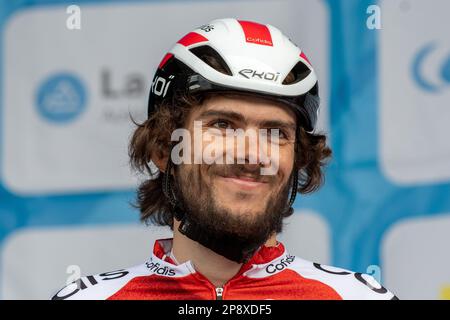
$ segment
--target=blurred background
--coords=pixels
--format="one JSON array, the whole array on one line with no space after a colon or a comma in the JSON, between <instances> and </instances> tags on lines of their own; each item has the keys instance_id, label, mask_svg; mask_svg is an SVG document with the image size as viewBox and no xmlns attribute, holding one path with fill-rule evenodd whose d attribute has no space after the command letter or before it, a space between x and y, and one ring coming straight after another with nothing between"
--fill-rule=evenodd
<instances>
[{"instance_id":1,"label":"blurred background","mask_svg":"<svg viewBox=\"0 0 450 320\"><path fill-rule=\"evenodd\" d=\"M171 235L170 229L140 226L138 212L131 205L139 178L128 167L127 144L133 128L128 114L140 121L145 119L148 91L156 66L175 42L191 30L216 18L232 17L276 25L305 51L319 75L321 98L320 128L329 135L334 157L327 170L325 186L316 194L297 197L294 214L281 237L292 253L313 261L371 274L402 299L450 299L450 75L449 0L399 0L242 0L132 1L0 0L0 299L49 299L59 288L81 276L109 271L142 263L150 256L154 239Z\"/></svg>"}]
</instances>

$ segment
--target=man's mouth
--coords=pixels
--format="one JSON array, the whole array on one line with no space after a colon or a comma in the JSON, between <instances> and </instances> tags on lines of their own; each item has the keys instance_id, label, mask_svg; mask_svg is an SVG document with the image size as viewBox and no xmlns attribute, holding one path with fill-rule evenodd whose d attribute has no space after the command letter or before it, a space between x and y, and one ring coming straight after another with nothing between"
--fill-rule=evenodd
<instances>
[{"instance_id":1,"label":"man's mouth","mask_svg":"<svg viewBox=\"0 0 450 320\"><path fill-rule=\"evenodd\" d=\"M233 176L219 176L219 178L227 183L232 184L233 184L237 187L248 190L251 190L267 185L267 182L261 180L250 176L237 176L231 175Z\"/></svg>"}]
</instances>

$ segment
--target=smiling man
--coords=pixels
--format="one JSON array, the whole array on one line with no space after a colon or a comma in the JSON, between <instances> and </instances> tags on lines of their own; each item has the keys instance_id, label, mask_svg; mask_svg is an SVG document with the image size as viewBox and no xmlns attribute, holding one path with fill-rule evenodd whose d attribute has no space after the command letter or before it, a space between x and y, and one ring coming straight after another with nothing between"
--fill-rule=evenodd
<instances>
[{"instance_id":1,"label":"smiling man","mask_svg":"<svg viewBox=\"0 0 450 320\"><path fill-rule=\"evenodd\" d=\"M221 19L202 26L182 38L161 61L151 86L147 120L137 126L130 143L130 155L133 166L150 177L138 187L137 205L143 222L169 226L173 231L173 238L156 240L153 247L153 254L147 262L136 267L85 277L59 291L53 299L395 299L394 295L380 285L370 276L306 261L289 253L276 236L283 230L283 219L293 213L292 207L296 194L314 192L323 180L322 168L332 153L326 144L326 136L314 131L319 104L317 77L305 54L275 27L237 19Z\"/></svg>"}]
</instances>

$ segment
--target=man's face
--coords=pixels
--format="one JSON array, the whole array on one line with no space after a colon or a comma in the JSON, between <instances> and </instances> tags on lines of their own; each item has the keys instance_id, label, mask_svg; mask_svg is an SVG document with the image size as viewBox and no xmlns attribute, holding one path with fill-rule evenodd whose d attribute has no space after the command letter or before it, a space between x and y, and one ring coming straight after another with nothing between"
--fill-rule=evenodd
<instances>
[{"instance_id":1,"label":"man's face","mask_svg":"<svg viewBox=\"0 0 450 320\"><path fill-rule=\"evenodd\" d=\"M190 111L186 124L192 138L191 159L194 159L194 153L203 155L208 146L219 146L219 152L213 152L214 163L188 164L183 163L177 167L177 184L184 203L190 210L198 222L218 231L245 237L267 237L282 220L281 214L285 207L289 195L291 175L293 169L296 121L294 113L283 106L267 100L245 96L216 96L206 100L204 104ZM256 140L245 140L245 145L239 144L238 139L225 136L230 129L256 132ZM201 143L194 144L194 121L201 121ZM264 136L270 138L271 132L277 132L273 129L279 129L279 139L268 139L263 143ZM277 168L268 175L262 175L262 169L272 167ZM266 129L267 135L260 136L261 129ZM234 160L232 164L225 162L227 158ZM262 158L260 152L264 152L268 158ZM224 161L218 164L220 158Z\"/></svg>"}]
</instances>

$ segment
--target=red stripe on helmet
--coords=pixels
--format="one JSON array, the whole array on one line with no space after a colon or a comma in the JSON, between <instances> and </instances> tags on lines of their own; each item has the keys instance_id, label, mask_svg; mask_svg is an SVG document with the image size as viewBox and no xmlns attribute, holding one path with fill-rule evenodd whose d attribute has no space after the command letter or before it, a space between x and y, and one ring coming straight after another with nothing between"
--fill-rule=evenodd
<instances>
[{"instance_id":1,"label":"red stripe on helmet","mask_svg":"<svg viewBox=\"0 0 450 320\"><path fill-rule=\"evenodd\" d=\"M173 54L169 53L167 53L161 61L158 67L159 69L163 68L163 67L170 58L173 57Z\"/></svg>"},{"instance_id":2,"label":"red stripe on helmet","mask_svg":"<svg viewBox=\"0 0 450 320\"><path fill-rule=\"evenodd\" d=\"M208 41L208 39L203 36L199 34L194 32L190 32L181 39L178 42L178 43L184 45L182 46L187 46L200 42Z\"/></svg>"},{"instance_id":3,"label":"red stripe on helmet","mask_svg":"<svg viewBox=\"0 0 450 320\"><path fill-rule=\"evenodd\" d=\"M252 43L269 46L273 46L271 35L269 30L267 26L262 24L257 23L248 21L242 21L238 20L244 32L245 36L246 42Z\"/></svg>"},{"instance_id":4,"label":"red stripe on helmet","mask_svg":"<svg viewBox=\"0 0 450 320\"><path fill-rule=\"evenodd\" d=\"M311 64L309 60L305 54L304 53L303 51L300 55L300 57L307 61L311 66Z\"/></svg>"}]
</instances>

